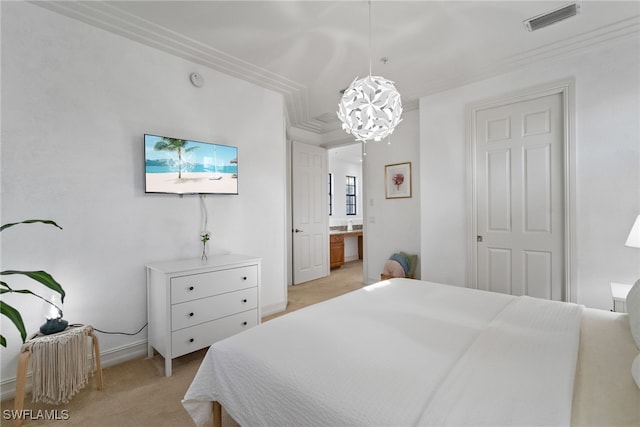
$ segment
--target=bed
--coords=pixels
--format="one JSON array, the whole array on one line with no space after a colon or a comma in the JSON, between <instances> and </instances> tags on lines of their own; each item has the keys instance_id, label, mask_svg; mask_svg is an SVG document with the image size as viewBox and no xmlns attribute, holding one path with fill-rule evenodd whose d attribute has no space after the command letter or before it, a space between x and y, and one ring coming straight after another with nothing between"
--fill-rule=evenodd
<instances>
[{"instance_id":1,"label":"bed","mask_svg":"<svg viewBox=\"0 0 640 427\"><path fill-rule=\"evenodd\" d=\"M507 295L408 279L390 279L272 320L211 346L182 402L197 426L220 424L220 404L241 426L388 426L421 425L427 426L596 425L640 425L640 392L631 375L631 365L639 352L630 330L628 315L584 308L580 305Z\"/></svg>"}]
</instances>

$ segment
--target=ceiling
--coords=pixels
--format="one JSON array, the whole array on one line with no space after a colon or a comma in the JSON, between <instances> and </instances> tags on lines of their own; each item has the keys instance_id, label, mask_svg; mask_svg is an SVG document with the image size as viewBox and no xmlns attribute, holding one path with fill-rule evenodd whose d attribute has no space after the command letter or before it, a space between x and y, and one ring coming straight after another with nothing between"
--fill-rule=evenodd
<instances>
[{"instance_id":1,"label":"ceiling","mask_svg":"<svg viewBox=\"0 0 640 427\"><path fill-rule=\"evenodd\" d=\"M333 147L328 148L329 161L329 166L335 160L358 165L362 164L362 144L358 143L353 144L343 145Z\"/></svg>"},{"instance_id":2,"label":"ceiling","mask_svg":"<svg viewBox=\"0 0 640 427\"><path fill-rule=\"evenodd\" d=\"M282 93L286 102L288 125L320 134L339 128L335 113L341 90L347 87L356 76L363 77L369 72L369 57L372 63L372 73L395 81L406 111L417 108L419 97L482 79L536 62L550 60L617 38L636 37L640 34L640 1L581 1L581 12L576 16L534 32L528 32L523 25L524 20L565 5L568 1L371 1L371 49L369 49L367 1L52 1L35 3L50 9L198 63ZM385 65L381 57L389 58Z\"/></svg>"}]
</instances>

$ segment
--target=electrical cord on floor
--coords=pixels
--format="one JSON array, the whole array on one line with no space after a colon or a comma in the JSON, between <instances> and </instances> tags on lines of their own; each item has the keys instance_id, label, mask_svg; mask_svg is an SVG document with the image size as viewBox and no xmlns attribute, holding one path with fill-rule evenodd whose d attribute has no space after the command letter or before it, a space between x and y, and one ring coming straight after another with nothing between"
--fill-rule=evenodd
<instances>
[{"instance_id":1,"label":"electrical cord on floor","mask_svg":"<svg viewBox=\"0 0 640 427\"><path fill-rule=\"evenodd\" d=\"M136 332L132 333L122 332L117 332L105 331L98 329L94 327L92 328L97 332L99 332L105 334L118 334L122 335L133 336L138 334L148 325L148 321ZM72 326L85 326L82 324L72 324L74 325L69 325Z\"/></svg>"}]
</instances>

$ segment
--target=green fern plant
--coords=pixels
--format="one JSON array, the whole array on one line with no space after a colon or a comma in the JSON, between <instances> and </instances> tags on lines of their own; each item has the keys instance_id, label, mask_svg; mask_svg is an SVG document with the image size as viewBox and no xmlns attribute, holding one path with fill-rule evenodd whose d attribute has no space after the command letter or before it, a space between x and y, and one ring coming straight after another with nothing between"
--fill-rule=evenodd
<instances>
[{"instance_id":1,"label":"green fern plant","mask_svg":"<svg viewBox=\"0 0 640 427\"><path fill-rule=\"evenodd\" d=\"M2 276L20 275L25 276L38 282L48 288L60 294L61 298L61 302L64 302L65 292L60 284L49 274L44 271L29 271L5 270L0 272ZM8 318L15 325L19 332L24 343L26 339L26 329L21 315L19 311L10 305L0 299L0 313ZM54 306L61 312L60 308L56 306L41 296L27 289L13 289L4 281L0 281L0 294L11 293L30 294ZM62 230L60 226L53 221L49 220L25 220L25 221L7 224L0 226L0 232L16 225L23 224L41 223L54 226ZM0 335L0 345L6 348L6 340L4 336Z\"/></svg>"}]
</instances>

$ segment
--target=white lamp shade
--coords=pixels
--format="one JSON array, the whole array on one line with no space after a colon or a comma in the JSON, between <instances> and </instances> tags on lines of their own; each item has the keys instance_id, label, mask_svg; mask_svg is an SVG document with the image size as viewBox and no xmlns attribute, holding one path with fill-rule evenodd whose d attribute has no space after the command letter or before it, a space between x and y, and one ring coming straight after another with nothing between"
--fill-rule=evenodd
<instances>
[{"instance_id":1,"label":"white lamp shade","mask_svg":"<svg viewBox=\"0 0 640 427\"><path fill-rule=\"evenodd\" d=\"M359 141L379 141L391 134L397 124L401 122L402 106L401 97L395 87L393 82L382 77L370 75L362 79L356 78L345 92L339 103L337 114L342 123L343 130L352 135Z\"/></svg>"},{"instance_id":2,"label":"white lamp shade","mask_svg":"<svg viewBox=\"0 0 640 427\"><path fill-rule=\"evenodd\" d=\"M43 301L43 312L45 319L60 319L62 316L62 303L58 294L52 294L49 298Z\"/></svg>"},{"instance_id":3,"label":"white lamp shade","mask_svg":"<svg viewBox=\"0 0 640 427\"><path fill-rule=\"evenodd\" d=\"M625 246L637 248L640 248L640 215L638 215L633 225L626 241Z\"/></svg>"}]
</instances>

